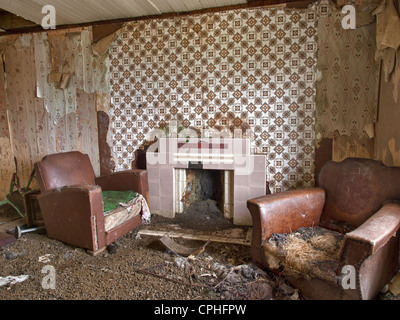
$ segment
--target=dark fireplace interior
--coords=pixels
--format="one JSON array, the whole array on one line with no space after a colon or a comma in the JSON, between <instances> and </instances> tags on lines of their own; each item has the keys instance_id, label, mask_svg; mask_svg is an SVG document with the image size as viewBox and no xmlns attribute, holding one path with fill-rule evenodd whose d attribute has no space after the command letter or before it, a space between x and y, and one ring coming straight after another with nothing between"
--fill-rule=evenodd
<instances>
[{"instance_id":1,"label":"dark fireplace interior","mask_svg":"<svg viewBox=\"0 0 400 320\"><path fill-rule=\"evenodd\" d=\"M186 187L181 199L184 206L183 212L175 216L176 221L184 222L191 225L198 230L223 229L232 227L232 221L224 217L223 208L223 195L224 189L223 171L218 170L186 169Z\"/></svg>"}]
</instances>

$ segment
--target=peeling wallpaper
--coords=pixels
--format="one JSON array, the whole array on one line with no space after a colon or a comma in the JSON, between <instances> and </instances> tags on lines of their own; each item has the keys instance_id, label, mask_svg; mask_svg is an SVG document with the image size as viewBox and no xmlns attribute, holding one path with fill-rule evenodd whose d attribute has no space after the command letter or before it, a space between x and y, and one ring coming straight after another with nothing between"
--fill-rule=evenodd
<instances>
[{"instance_id":1,"label":"peeling wallpaper","mask_svg":"<svg viewBox=\"0 0 400 320\"><path fill-rule=\"evenodd\" d=\"M92 35L91 30L85 29L80 32L37 33L33 34L33 38L35 50L36 82L36 94L38 98L43 98L46 110L52 115L56 122L67 114L76 112L77 106L77 87L88 93L103 92L109 92L106 82L104 81L106 69L104 65L104 61L93 55L91 51L92 41ZM65 75L67 79L70 75L70 79L64 88L60 88L60 82L56 81L49 81L49 75L54 75L56 78Z\"/></svg>"},{"instance_id":2,"label":"peeling wallpaper","mask_svg":"<svg viewBox=\"0 0 400 320\"><path fill-rule=\"evenodd\" d=\"M375 60L375 34L376 24L374 23L360 27L354 30L343 30L341 23L343 15L340 11L330 11L329 4L321 5L320 10L325 13L319 16L318 31L318 45L319 49L318 60L318 69L322 77L317 83L316 107L317 111L317 138L332 137L336 129L340 135L350 136L354 134L362 137L364 133L364 126L376 121L378 65Z\"/></svg>"},{"instance_id":3,"label":"peeling wallpaper","mask_svg":"<svg viewBox=\"0 0 400 320\"><path fill-rule=\"evenodd\" d=\"M18 175L22 186L26 184L36 162L48 154L78 150L88 154L92 162L95 172L99 175L99 154L96 103L96 93L107 92L108 87L104 80L106 70L103 57L95 57L91 51L91 30L87 28L73 29L2 37L0 43L0 54L4 61L5 73L0 72L0 126L1 130L0 153L2 159L0 194L3 198L8 190L15 167L12 159L15 155L18 165ZM62 88L61 77L65 74L69 74L68 80ZM60 77L51 77L58 74Z\"/></svg>"},{"instance_id":4,"label":"peeling wallpaper","mask_svg":"<svg viewBox=\"0 0 400 320\"><path fill-rule=\"evenodd\" d=\"M130 168L134 152L147 138L152 129L168 125L170 120L176 120L183 127L223 129L249 128L253 133L253 152L267 154L267 177L272 193L289 189L313 186L314 139L317 43L316 16L314 9L296 10L269 8L257 8L158 20L150 20L128 23L109 48L109 82L111 89L111 122L112 146L116 161L116 171Z\"/></svg>"}]
</instances>

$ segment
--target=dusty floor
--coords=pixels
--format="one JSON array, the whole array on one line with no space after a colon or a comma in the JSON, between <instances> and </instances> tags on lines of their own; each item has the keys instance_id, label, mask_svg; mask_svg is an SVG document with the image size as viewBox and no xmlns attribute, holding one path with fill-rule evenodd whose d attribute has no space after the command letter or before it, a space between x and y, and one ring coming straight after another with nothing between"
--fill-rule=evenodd
<instances>
[{"instance_id":1,"label":"dusty floor","mask_svg":"<svg viewBox=\"0 0 400 320\"><path fill-rule=\"evenodd\" d=\"M147 237L137 240L135 231L115 242L115 248L96 257L88 255L84 250L66 245L58 241L49 239L44 235L31 233L24 235L17 242L0 248L0 277L28 275L28 279L19 283L0 287L0 299L169 299L246 299L255 298L257 293L252 288L270 279L266 274L251 264L248 248L236 245L210 243L202 254L187 258L169 252L155 238ZM55 268L56 280L55 289L43 289L42 284L45 274L41 271L46 264Z\"/></svg>"},{"instance_id":2,"label":"dusty floor","mask_svg":"<svg viewBox=\"0 0 400 320\"><path fill-rule=\"evenodd\" d=\"M28 275L27 280L17 283L0 286L0 300L13 299L106 299L141 300L148 299L155 300L236 299L270 299L276 296L272 288L284 284L278 279L273 279L269 275L252 264L248 246L211 242L201 254L190 257L182 257L172 252L162 245L157 237L145 236L138 236L139 228L117 241L104 252L96 256L89 255L82 249L73 247L48 238L45 234L35 233L24 234L15 243L0 247L0 277ZM43 268L49 265L54 267L56 278L55 289L43 289L42 282L49 274ZM292 288L283 286L279 293L289 297L298 298L296 291ZM204 242L190 240L179 240L184 246L197 247Z\"/></svg>"},{"instance_id":3,"label":"dusty floor","mask_svg":"<svg viewBox=\"0 0 400 320\"><path fill-rule=\"evenodd\" d=\"M260 269L252 263L249 247L244 245L211 242L200 255L183 257L172 252L160 243L159 237L141 236L137 233L144 227L142 226L118 240L104 252L96 256L91 256L81 249L48 238L46 234L34 233L26 233L14 243L0 247L0 277L28 275L24 281L0 286L0 300L101 300L105 299L120 300L237 300L297 300L302 298L298 291L290 286L281 278ZM48 265L55 272L55 288L46 288L50 274ZM192 240L180 240L180 244L195 247L205 243ZM152 223L156 225L165 222L155 216ZM382 300L395 298L388 293L381 296ZM220 227L229 228L228 224Z\"/></svg>"}]
</instances>

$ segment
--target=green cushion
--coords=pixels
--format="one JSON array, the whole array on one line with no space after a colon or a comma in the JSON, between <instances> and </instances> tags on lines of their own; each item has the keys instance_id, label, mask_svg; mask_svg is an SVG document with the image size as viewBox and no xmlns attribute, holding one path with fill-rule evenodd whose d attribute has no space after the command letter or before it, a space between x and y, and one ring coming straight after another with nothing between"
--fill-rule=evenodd
<instances>
[{"instance_id":1,"label":"green cushion","mask_svg":"<svg viewBox=\"0 0 400 320\"><path fill-rule=\"evenodd\" d=\"M128 191L102 191L103 205L103 212L107 212L116 208L119 204L120 203L125 203L131 200L135 197L136 192L130 190Z\"/></svg>"}]
</instances>

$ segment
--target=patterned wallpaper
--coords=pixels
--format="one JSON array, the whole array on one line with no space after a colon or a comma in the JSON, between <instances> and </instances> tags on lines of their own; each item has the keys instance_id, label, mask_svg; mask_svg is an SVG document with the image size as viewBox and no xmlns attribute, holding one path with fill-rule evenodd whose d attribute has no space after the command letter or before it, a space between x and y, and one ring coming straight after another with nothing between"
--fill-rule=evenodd
<instances>
[{"instance_id":1,"label":"patterned wallpaper","mask_svg":"<svg viewBox=\"0 0 400 320\"><path fill-rule=\"evenodd\" d=\"M339 134L349 136L354 132L361 137L365 126L376 120L378 65L375 60L375 52L376 46L375 39L376 35L375 30L376 24L365 25L354 30L343 30L341 23L344 15L339 11L331 11L329 4L323 1L320 6L320 12L318 26L318 45L319 49L317 66L322 75L322 79L317 82L316 107L318 137L332 137L335 130L338 130Z\"/></svg>"},{"instance_id":2,"label":"patterned wallpaper","mask_svg":"<svg viewBox=\"0 0 400 320\"><path fill-rule=\"evenodd\" d=\"M317 44L316 19L314 10L294 10L270 8L255 8L157 20L148 20L129 23L109 48L111 99L112 108L110 112L114 154L117 160L116 171L129 168L136 149L142 144L152 129L164 126L171 120L177 120L184 127L223 129L250 128L254 134L253 151L267 154L267 177L272 193L294 188L313 186L313 174Z\"/></svg>"}]
</instances>

